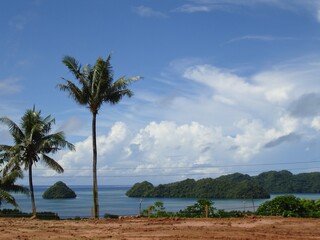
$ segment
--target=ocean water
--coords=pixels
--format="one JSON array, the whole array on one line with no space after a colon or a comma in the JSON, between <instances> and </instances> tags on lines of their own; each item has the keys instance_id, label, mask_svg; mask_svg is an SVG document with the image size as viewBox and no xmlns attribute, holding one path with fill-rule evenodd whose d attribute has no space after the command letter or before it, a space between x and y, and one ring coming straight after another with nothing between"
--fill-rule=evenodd
<instances>
[{"instance_id":1,"label":"ocean water","mask_svg":"<svg viewBox=\"0 0 320 240\"><path fill-rule=\"evenodd\" d=\"M156 201L160 201L164 203L164 207L168 211L176 212L189 206L194 204L197 200L196 198L146 198L142 199L138 198L130 198L125 195L130 186L99 186L99 195L100 217L102 217L106 213L129 216L134 215L138 215L140 210L140 204L142 209L146 209ZM73 199L43 199L42 196L43 193L49 186L35 186L35 196L37 211L40 212L48 211L57 213L60 218L89 217L91 216L92 203L92 186L69 186L77 193L77 198ZM275 197L283 194L277 194L275 195L271 195L270 199L245 199L213 199L214 205L217 209L223 209L227 211L234 210L247 210L254 211L260 204ZM30 197L20 194L13 194L17 201L21 210L24 212L32 212ZM320 199L320 194L293 194L300 198L313 199L315 200ZM0 208L12 208L11 205L2 204Z\"/></svg>"}]
</instances>

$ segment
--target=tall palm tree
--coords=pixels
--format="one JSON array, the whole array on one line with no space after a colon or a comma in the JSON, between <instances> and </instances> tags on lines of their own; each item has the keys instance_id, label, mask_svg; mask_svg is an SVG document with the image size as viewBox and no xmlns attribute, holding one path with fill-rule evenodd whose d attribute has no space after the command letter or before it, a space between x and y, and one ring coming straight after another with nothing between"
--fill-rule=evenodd
<instances>
[{"instance_id":1,"label":"tall palm tree","mask_svg":"<svg viewBox=\"0 0 320 240\"><path fill-rule=\"evenodd\" d=\"M54 159L49 156L49 154L55 153L62 148L67 148L74 151L74 146L66 140L63 132L59 132L50 134L52 124L56 122L50 115L45 118L41 117L41 111L36 111L34 106L33 109L27 110L21 119L21 126L19 126L7 117L1 117L0 122L8 126L10 134L12 135L14 143L12 146L6 145L0 145L0 149L3 153L4 159L7 163L3 170L4 174L23 166L25 170L28 170L29 178L29 187L31 198L33 217L36 217L36 210L32 174L33 166L40 161L50 168L61 174L64 170Z\"/></svg>"},{"instance_id":2,"label":"tall palm tree","mask_svg":"<svg viewBox=\"0 0 320 240\"><path fill-rule=\"evenodd\" d=\"M18 207L18 205L15 199L10 193L11 192L28 194L28 189L20 185L16 185L15 183L18 178L23 178L23 172L19 168L15 169L4 175L2 169L0 172L1 175L0 180L0 207L3 201L4 202L5 202L14 206L14 207Z\"/></svg>"},{"instance_id":3,"label":"tall palm tree","mask_svg":"<svg viewBox=\"0 0 320 240\"><path fill-rule=\"evenodd\" d=\"M66 84L59 84L58 86L61 91L65 91L79 104L88 107L92 115L92 140L93 162L93 211L95 219L99 217L98 189L97 176L97 155L96 132L96 117L102 104L106 102L113 105L117 103L125 96L131 97L133 95L132 91L128 89L128 85L133 81L140 79L140 77L136 77L130 78L122 77L114 82L112 67L110 63L111 56L109 55L106 60L99 57L94 66L89 65L82 67L76 59L70 56L65 56L62 61L74 76L78 82L76 84L71 81L64 78Z\"/></svg>"}]
</instances>

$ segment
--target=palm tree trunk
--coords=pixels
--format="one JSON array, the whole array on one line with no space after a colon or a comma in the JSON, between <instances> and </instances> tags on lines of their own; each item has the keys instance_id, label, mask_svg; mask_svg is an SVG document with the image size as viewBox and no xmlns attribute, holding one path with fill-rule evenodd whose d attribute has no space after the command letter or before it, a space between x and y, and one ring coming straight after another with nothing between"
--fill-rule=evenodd
<instances>
[{"instance_id":1,"label":"palm tree trunk","mask_svg":"<svg viewBox=\"0 0 320 240\"><path fill-rule=\"evenodd\" d=\"M99 218L99 211L98 192L97 173L97 153L96 134L96 113L93 113L92 120L92 135L93 153L93 201L94 205L93 208L94 218Z\"/></svg>"},{"instance_id":2,"label":"palm tree trunk","mask_svg":"<svg viewBox=\"0 0 320 240\"><path fill-rule=\"evenodd\" d=\"M33 187L32 174L32 164L30 164L29 167L29 187L31 195L32 211L33 212L32 217L35 218L36 216L36 208L35 204L34 191Z\"/></svg>"}]
</instances>

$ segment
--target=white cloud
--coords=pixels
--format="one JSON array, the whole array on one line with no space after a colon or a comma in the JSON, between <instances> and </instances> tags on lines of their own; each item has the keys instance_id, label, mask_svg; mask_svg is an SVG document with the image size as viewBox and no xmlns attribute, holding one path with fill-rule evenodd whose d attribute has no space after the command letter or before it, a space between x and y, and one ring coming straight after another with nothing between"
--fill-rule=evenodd
<instances>
[{"instance_id":1,"label":"white cloud","mask_svg":"<svg viewBox=\"0 0 320 240\"><path fill-rule=\"evenodd\" d=\"M159 11L153 10L152 8L141 5L142 6L139 6L134 9L137 14L142 17L159 17L164 18L162 17L167 17L167 15Z\"/></svg>"},{"instance_id":2,"label":"white cloud","mask_svg":"<svg viewBox=\"0 0 320 240\"><path fill-rule=\"evenodd\" d=\"M124 181L128 181L127 176L159 176L170 175L172 180L182 179L186 177L192 177L199 178L227 172L238 171L229 167L217 167L254 161L263 156L267 156L273 149L307 139L313 139L309 135L314 136L320 128L320 121L318 117L300 118L290 114L289 107L293 101L301 99L306 93L320 93L318 78L320 74L318 61L304 61L288 63L248 75L242 75L235 71L207 64L190 66L190 62L184 67L176 61L173 67L179 65L179 71L173 72L180 75L182 84L178 81L170 85L165 80L158 83L176 91L170 103L164 104L162 100L171 95L166 91L160 93L136 92L138 104L134 112L144 116L147 120L135 125L118 122L111 127L109 133L98 136L99 165L99 176L103 177L112 176L123 177ZM85 176L91 176L92 155L91 136L76 144L77 152L66 152L61 158L60 163L66 168L65 175L76 176L80 173ZM107 125L101 124L100 130L105 129ZM69 170L76 167L77 171ZM196 174L191 176L187 174Z\"/></svg>"},{"instance_id":3,"label":"white cloud","mask_svg":"<svg viewBox=\"0 0 320 240\"><path fill-rule=\"evenodd\" d=\"M235 42L248 40L261 41L267 42L274 41L283 41L294 40L293 38L289 37L279 37L275 36L261 35L245 35L240 37L234 38L226 42L226 44L233 43Z\"/></svg>"},{"instance_id":4,"label":"white cloud","mask_svg":"<svg viewBox=\"0 0 320 240\"><path fill-rule=\"evenodd\" d=\"M128 130L128 126L120 122L114 124L107 135L99 135L97 139L98 145L98 167L100 176L116 175L121 176L135 176L153 174L168 174L182 176L193 173L197 174L223 171L209 167L215 164L222 163L218 156L223 151L230 148L228 140L224 141L221 130L218 128L207 127L196 122L179 125L173 122L163 121L158 123L152 122L134 134ZM92 145L91 136L83 141L76 143L76 152L64 152L59 163L66 169L64 175L67 176L78 176L81 172L82 176L91 176L91 153ZM51 171L46 171L46 175L56 174ZM72 170L77 168L77 172Z\"/></svg>"},{"instance_id":5,"label":"white cloud","mask_svg":"<svg viewBox=\"0 0 320 240\"><path fill-rule=\"evenodd\" d=\"M318 116L314 118L313 119L311 123L311 127L319 131L320 131L320 116Z\"/></svg>"},{"instance_id":6,"label":"white cloud","mask_svg":"<svg viewBox=\"0 0 320 240\"><path fill-rule=\"evenodd\" d=\"M108 166L113 164L123 157L124 153L122 147L121 149L121 144L126 138L129 133L126 125L121 122L116 122L112 127L108 135L101 135L97 136L97 141L99 161L99 166ZM85 168L90 169L92 161L92 140L91 135L83 141L75 143L76 151L71 152L69 151L63 154L59 163L67 169L71 169L76 168L83 169ZM109 155L114 155L111 159ZM122 151L123 155L120 155ZM74 174L78 174L76 171Z\"/></svg>"},{"instance_id":7,"label":"white cloud","mask_svg":"<svg viewBox=\"0 0 320 240\"><path fill-rule=\"evenodd\" d=\"M262 91L258 86L256 86L248 83L245 78L236 75L226 70L220 69L214 66L208 65L196 65L198 66L191 67L186 70L184 74L184 77L201 83L213 88L220 93L230 92L233 94L241 93L242 94L256 94Z\"/></svg>"},{"instance_id":8,"label":"white cloud","mask_svg":"<svg viewBox=\"0 0 320 240\"><path fill-rule=\"evenodd\" d=\"M189 5L188 3L176 8L174 11L187 13L204 12L208 12L220 10L225 11L233 11L240 10L244 7L253 7L261 5L278 8L287 11L297 12L306 11L312 14L317 21L320 22L319 12L320 10L320 2L317 0L303 0L305 1L297 0L227 0L229 1L221 0L191 0ZM263 38L257 39L259 40L268 41L273 39Z\"/></svg>"},{"instance_id":9,"label":"white cloud","mask_svg":"<svg viewBox=\"0 0 320 240\"><path fill-rule=\"evenodd\" d=\"M12 94L20 92L22 90L22 86L19 83L19 79L17 78L5 78L7 79L0 80L0 93L3 94Z\"/></svg>"},{"instance_id":10,"label":"white cloud","mask_svg":"<svg viewBox=\"0 0 320 240\"><path fill-rule=\"evenodd\" d=\"M318 65L311 62L303 63L294 63L279 67L275 67L249 76L242 76L235 74L233 70L223 69L207 64L191 66L186 69L183 75L186 78L211 88L215 99L225 103L234 104L240 104L244 107L257 104L261 104L266 107L269 106L274 107L274 104L286 108L288 103L296 98L298 98L307 93L315 93L320 92L320 88L317 83L320 72Z\"/></svg>"},{"instance_id":11,"label":"white cloud","mask_svg":"<svg viewBox=\"0 0 320 240\"><path fill-rule=\"evenodd\" d=\"M220 102L224 104L233 106L237 104L232 100L223 96L219 95L215 95L214 98L214 100Z\"/></svg>"},{"instance_id":12,"label":"white cloud","mask_svg":"<svg viewBox=\"0 0 320 240\"><path fill-rule=\"evenodd\" d=\"M274 141L284 136L286 136L295 132L298 126L297 124L297 120L289 116L284 116L279 119L274 127L268 128L264 126L261 121L257 120L252 120L250 121L246 119L240 121L235 125L239 130L238 134L233 138L237 156L239 160L249 160L253 156L261 152L265 146L269 143Z\"/></svg>"},{"instance_id":13,"label":"white cloud","mask_svg":"<svg viewBox=\"0 0 320 240\"><path fill-rule=\"evenodd\" d=\"M198 5L186 4L176 9L175 10L175 11L182 12L190 13L199 12L210 12L212 9L212 7L207 5Z\"/></svg>"}]
</instances>

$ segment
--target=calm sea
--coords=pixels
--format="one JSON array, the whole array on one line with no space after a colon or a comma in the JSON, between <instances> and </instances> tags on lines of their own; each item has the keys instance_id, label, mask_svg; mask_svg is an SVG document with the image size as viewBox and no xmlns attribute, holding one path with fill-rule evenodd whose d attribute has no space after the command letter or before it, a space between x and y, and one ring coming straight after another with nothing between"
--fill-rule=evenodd
<instances>
[{"instance_id":1,"label":"calm sea","mask_svg":"<svg viewBox=\"0 0 320 240\"><path fill-rule=\"evenodd\" d=\"M142 209L146 209L149 206L154 204L154 202L159 201L163 202L166 209L168 211L176 212L186 207L194 204L198 200L195 198L148 198L143 199L137 198L130 198L125 195L130 186L99 186L99 194L100 214L102 218L105 213L109 213L119 215L135 215L139 214L140 204ZM92 199L92 190L91 186L69 186L77 193L77 198L73 199L65 199L51 200L43 199L42 196L43 193L49 186L35 186L35 195L37 210L38 212L49 211L57 213L62 218L87 217L91 217ZM216 208L228 211L233 210L255 210L262 203L269 199L261 199L252 201L252 199L212 199ZM29 197L19 194L13 194L18 202L20 209L24 212L32 212L31 207L31 201ZM314 199L320 199L320 194L293 194L299 198ZM13 208L9 205L3 204L0 208ZM271 198L281 195L280 193L276 195L272 195Z\"/></svg>"}]
</instances>

